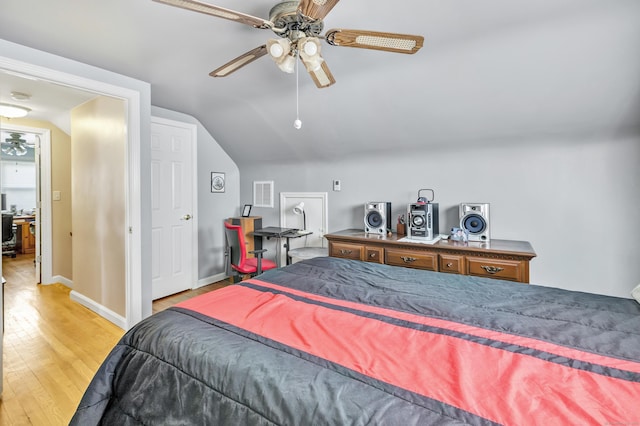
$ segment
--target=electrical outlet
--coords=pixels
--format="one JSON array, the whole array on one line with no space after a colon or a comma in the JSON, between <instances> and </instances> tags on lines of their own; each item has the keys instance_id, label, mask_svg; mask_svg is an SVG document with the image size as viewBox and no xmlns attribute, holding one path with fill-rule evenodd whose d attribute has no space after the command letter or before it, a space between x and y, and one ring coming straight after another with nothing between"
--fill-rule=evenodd
<instances>
[{"instance_id":1,"label":"electrical outlet","mask_svg":"<svg viewBox=\"0 0 640 426\"><path fill-rule=\"evenodd\" d=\"M339 180L333 180L333 191L340 191L341 189L341 181Z\"/></svg>"}]
</instances>

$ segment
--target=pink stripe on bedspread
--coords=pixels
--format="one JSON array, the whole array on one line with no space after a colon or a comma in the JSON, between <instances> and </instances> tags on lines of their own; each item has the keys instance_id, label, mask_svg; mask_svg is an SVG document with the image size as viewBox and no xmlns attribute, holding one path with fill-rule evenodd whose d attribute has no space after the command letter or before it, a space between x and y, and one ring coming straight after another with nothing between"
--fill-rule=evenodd
<instances>
[{"instance_id":1,"label":"pink stripe on bedspread","mask_svg":"<svg viewBox=\"0 0 640 426\"><path fill-rule=\"evenodd\" d=\"M479 343L445 331L451 331L545 351L591 363L637 372L640 366L633 362L613 359L526 338L442 320L315 295L251 279L247 284L254 284L265 289L235 285L180 303L179 307L192 310L318 357L328 360L373 378L462 409L498 423L518 425L529 424L627 424L640 422L640 412L637 408L640 383L616 378L552 362L533 356ZM385 317L437 328L446 332L436 332L390 322ZM377 314L379 318L363 316L359 313Z\"/></svg>"}]
</instances>

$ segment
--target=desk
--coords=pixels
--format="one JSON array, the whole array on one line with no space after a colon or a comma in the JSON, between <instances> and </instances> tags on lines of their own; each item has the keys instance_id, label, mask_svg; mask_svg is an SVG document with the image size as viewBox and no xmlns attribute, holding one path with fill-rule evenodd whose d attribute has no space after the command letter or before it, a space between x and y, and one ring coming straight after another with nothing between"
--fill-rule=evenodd
<instances>
[{"instance_id":1,"label":"desk","mask_svg":"<svg viewBox=\"0 0 640 426\"><path fill-rule=\"evenodd\" d=\"M22 254L35 253L35 237L30 230L31 223L35 220L35 216L14 216L13 222L16 227L16 237L15 235L16 245L15 250Z\"/></svg>"},{"instance_id":2,"label":"desk","mask_svg":"<svg viewBox=\"0 0 640 426\"><path fill-rule=\"evenodd\" d=\"M280 246L279 242L282 238L286 239L285 247L286 251L286 265L290 264L289 250L290 246L289 242L291 238L299 238L311 234L311 232L305 231L299 231L299 229L275 227L266 227L261 229L252 231L252 235L255 236L269 239L273 238L278 240L278 244L276 246L276 262L280 267Z\"/></svg>"}]
</instances>

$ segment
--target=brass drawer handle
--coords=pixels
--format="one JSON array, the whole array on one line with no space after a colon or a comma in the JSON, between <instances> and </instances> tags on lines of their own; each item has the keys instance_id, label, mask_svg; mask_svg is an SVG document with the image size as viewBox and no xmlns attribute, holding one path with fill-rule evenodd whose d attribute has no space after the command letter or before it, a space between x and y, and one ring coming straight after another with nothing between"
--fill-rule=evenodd
<instances>
[{"instance_id":1,"label":"brass drawer handle","mask_svg":"<svg viewBox=\"0 0 640 426\"><path fill-rule=\"evenodd\" d=\"M401 256L401 259L406 263L410 263L415 261L419 259L411 257L405 256Z\"/></svg>"},{"instance_id":2,"label":"brass drawer handle","mask_svg":"<svg viewBox=\"0 0 640 426\"><path fill-rule=\"evenodd\" d=\"M453 265L453 263L451 262L447 263L446 266L447 268L451 268Z\"/></svg>"},{"instance_id":3,"label":"brass drawer handle","mask_svg":"<svg viewBox=\"0 0 640 426\"><path fill-rule=\"evenodd\" d=\"M376 258L376 255L378 255L374 252L373 252L369 254L369 257L372 258Z\"/></svg>"},{"instance_id":4,"label":"brass drawer handle","mask_svg":"<svg viewBox=\"0 0 640 426\"><path fill-rule=\"evenodd\" d=\"M340 253L344 255L347 254L351 254L352 252L352 250L348 249L340 249Z\"/></svg>"},{"instance_id":5,"label":"brass drawer handle","mask_svg":"<svg viewBox=\"0 0 640 426\"><path fill-rule=\"evenodd\" d=\"M487 273L491 274L495 274L499 272L504 270L504 268L498 267L481 265L481 268L485 270Z\"/></svg>"}]
</instances>

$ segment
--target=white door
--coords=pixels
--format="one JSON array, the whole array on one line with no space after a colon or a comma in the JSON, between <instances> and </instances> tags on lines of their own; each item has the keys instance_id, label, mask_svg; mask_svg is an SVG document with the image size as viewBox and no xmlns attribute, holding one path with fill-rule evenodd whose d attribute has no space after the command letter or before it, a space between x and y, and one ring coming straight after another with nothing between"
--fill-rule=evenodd
<instances>
[{"instance_id":1,"label":"white door","mask_svg":"<svg viewBox=\"0 0 640 426\"><path fill-rule=\"evenodd\" d=\"M193 244L198 241L194 233L197 229L194 218L195 204L195 163L194 159L196 131L195 126L187 123L174 122L153 117L151 128L152 184L152 299L156 299L193 288L195 275L194 260L197 254Z\"/></svg>"}]
</instances>

